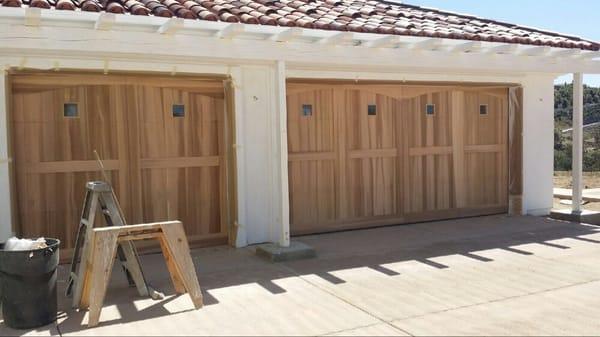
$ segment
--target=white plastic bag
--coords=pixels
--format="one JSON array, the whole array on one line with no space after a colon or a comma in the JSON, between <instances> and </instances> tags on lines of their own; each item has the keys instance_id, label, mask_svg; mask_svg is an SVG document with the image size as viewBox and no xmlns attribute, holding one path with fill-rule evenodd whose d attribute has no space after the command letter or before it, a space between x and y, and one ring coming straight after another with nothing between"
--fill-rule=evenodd
<instances>
[{"instance_id":1,"label":"white plastic bag","mask_svg":"<svg viewBox=\"0 0 600 337\"><path fill-rule=\"evenodd\" d=\"M40 249L48 247L44 238L39 238L35 240L25 239L20 239L13 237L6 242L4 246L4 250L9 251L24 251Z\"/></svg>"}]
</instances>

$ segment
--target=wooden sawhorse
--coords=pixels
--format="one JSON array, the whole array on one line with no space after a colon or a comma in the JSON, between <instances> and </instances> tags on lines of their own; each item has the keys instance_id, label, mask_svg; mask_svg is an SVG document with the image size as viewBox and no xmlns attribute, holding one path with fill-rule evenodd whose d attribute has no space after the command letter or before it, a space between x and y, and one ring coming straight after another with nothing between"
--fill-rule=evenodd
<instances>
[{"instance_id":1,"label":"wooden sawhorse","mask_svg":"<svg viewBox=\"0 0 600 337\"><path fill-rule=\"evenodd\" d=\"M82 293L78 308L83 309L89 308L89 314L88 327L92 327L98 324L103 303L115 259L118 243L128 241L152 239L159 240L161 247L175 290L179 294L189 293L196 309L202 308L203 304L202 294L193 263L182 223L178 221L124 226L93 228L90 239L86 244L83 255L88 260L81 263L87 268L80 268L79 280L82 280Z\"/></svg>"}]
</instances>

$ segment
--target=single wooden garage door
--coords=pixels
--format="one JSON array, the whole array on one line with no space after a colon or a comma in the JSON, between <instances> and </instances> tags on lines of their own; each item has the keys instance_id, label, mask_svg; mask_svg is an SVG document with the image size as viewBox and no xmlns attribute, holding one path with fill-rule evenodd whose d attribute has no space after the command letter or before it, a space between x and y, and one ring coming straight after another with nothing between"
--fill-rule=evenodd
<instances>
[{"instance_id":1,"label":"single wooden garage door","mask_svg":"<svg viewBox=\"0 0 600 337\"><path fill-rule=\"evenodd\" d=\"M227 238L226 217L227 208L226 193L224 118L225 114L223 81L180 78L163 78L139 76L43 74L25 73L12 76L11 124L12 144L16 176L16 215L20 235L29 237L42 236L60 238L66 253L73 247L87 181L102 179L93 151L97 150L103 160L128 222L132 224L177 219L182 221L191 242L200 245L225 243Z\"/></svg>"},{"instance_id":2,"label":"single wooden garage door","mask_svg":"<svg viewBox=\"0 0 600 337\"><path fill-rule=\"evenodd\" d=\"M290 209L291 233L299 234L478 215L505 213L508 207L508 168L507 159L508 88L416 85L310 83L289 82L287 88Z\"/></svg>"}]
</instances>

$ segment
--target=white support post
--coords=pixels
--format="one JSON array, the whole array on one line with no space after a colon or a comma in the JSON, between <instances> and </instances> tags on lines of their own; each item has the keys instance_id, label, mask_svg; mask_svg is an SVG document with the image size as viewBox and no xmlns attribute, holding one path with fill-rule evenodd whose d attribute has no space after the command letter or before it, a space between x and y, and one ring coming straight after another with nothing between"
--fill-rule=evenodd
<instances>
[{"instance_id":1,"label":"white support post","mask_svg":"<svg viewBox=\"0 0 600 337\"><path fill-rule=\"evenodd\" d=\"M277 115L279 123L277 126L279 137L278 141L279 167L279 175L280 179L279 183L281 187L279 197L280 201L280 205L278 217L280 220L281 229L279 243L280 247L289 247L290 243L290 230L289 207L289 194L288 171L288 153L287 130L287 115L286 92L286 77L285 70L286 66L284 61L277 61L276 68L277 105Z\"/></svg>"},{"instance_id":2,"label":"white support post","mask_svg":"<svg viewBox=\"0 0 600 337\"><path fill-rule=\"evenodd\" d=\"M8 141L7 118L7 97L8 93L6 89L6 74L4 70L0 74L0 195L3 195L0 198L0 242L5 242L9 237L13 235L12 226L11 203L11 192L9 176L9 167L11 159L8 156Z\"/></svg>"},{"instance_id":3,"label":"white support post","mask_svg":"<svg viewBox=\"0 0 600 337\"><path fill-rule=\"evenodd\" d=\"M583 153L583 73L575 73L573 79L573 115L572 150L573 156L572 161L572 183L573 187L572 200L572 212L579 215L582 211L582 188L583 184L582 179Z\"/></svg>"}]
</instances>

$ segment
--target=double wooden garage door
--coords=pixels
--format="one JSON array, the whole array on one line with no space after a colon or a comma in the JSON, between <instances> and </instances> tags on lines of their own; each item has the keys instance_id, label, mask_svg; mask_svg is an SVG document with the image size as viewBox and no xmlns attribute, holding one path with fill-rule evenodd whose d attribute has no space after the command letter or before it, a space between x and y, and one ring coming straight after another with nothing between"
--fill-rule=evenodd
<instances>
[{"instance_id":1,"label":"double wooden garage door","mask_svg":"<svg viewBox=\"0 0 600 337\"><path fill-rule=\"evenodd\" d=\"M454 86L312 83L290 82L287 87L288 140L289 154L290 226L293 234L300 234L363 227L507 212L508 198L507 128L508 122L508 89L499 87L466 87Z\"/></svg>"},{"instance_id":2,"label":"double wooden garage door","mask_svg":"<svg viewBox=\"0 0 600 337\"><path fill-rule=\"evenodd\" d=\"M179 219L183 222L190 241L205 244L225 243L227 238L226 216L227 206L224 149L226 139L224 135L224 96L223 81L123 76L85 75L22 74L12 76L11 127L16 179L16 216L20 235L56 237L62 240L62 247L68 251L73 247L87 181L102 179L94 154L95 149L101 157L129 224Z\"/></svg>"}]
</instances>

